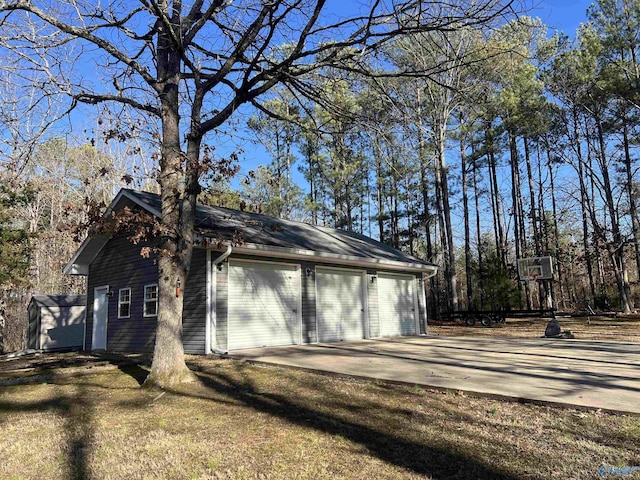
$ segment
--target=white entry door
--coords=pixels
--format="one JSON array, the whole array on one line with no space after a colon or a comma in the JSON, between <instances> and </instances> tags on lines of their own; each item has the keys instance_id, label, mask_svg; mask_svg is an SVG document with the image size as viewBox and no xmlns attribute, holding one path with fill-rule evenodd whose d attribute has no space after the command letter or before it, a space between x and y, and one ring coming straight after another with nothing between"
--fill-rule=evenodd
<instances>
[{"instance_id":1,"label":"white entry door","mask_svg":"<svg viewBox=\"0 0 640 480\"><path fill-rule=\"evenodd\" d=\"M229 264L228 350L237 349L294 344L301 343L301 313L300 269L295 265L290 265L254 262L239 262Z\"/></svg>"},{"instance_id":2,"label":"white entry door","mask_svg":"<svg viewBox=\"0 0 640 480\"><path fill-rule=\"evenodd\" d=\"M415 288L415 277L408 275L378 274L378 288L380 331L380 337L386 337L416 335L417 311Z\"/></svg>"},{"instance_id":3,"label":"white entry door","mask_svg":"<svg viewBox=\"0 0 640 480\"><path fill-rule=\"evenodd\" d=\"M108 301L107 300L107 295L109 290L108 286L94 288L93 315L92 344L92 350L106 350L107 340Z\"/></svg>"},{"instance_id":4,"label":"white entry door","mask_svg":"<svg viewBox=\"0 0 640 480\"><path fill-rule=\"evenodd\" d=\"M346 340L359 340L367 337L365 310L365 277L362 271L358 271L331 269L317 269L316 274L317 314L318 342L336 342Z\"/></svg>"}]
</instances>

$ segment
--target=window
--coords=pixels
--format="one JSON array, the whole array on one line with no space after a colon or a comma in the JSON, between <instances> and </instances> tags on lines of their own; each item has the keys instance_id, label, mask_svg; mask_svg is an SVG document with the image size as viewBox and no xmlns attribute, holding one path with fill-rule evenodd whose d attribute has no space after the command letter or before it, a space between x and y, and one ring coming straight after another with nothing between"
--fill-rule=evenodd
<instances>
[{"instance_id":1,"label":"window","mask_svg":"<svg viewBox=\"0 0 640 480\"><path fill-rule=\"evenodd\" d=\"M144 317L157 316L158 308L158 288L157 283L153 285L146 285L144 288L144 308L143 315Z\"/></svg>"},{"instance_id":2,"label":"window","mask_svg":"<svg viewBox=\"0 0 640 480\"><path fill-rule=\"evenodd\" d=\"M119 290L118 303L118 318L130 318L131 296L131 288L123 288Z\"/></svg>"}]
</instances>

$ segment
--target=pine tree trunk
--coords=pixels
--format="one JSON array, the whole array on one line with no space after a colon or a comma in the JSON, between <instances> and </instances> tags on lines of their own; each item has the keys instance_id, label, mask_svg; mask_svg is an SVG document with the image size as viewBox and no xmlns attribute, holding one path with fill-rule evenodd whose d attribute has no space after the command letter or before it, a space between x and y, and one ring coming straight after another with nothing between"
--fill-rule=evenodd
<instances>
[{"instance_id":1,"label":"pine tree trunk","mask_svg":"<svg viewBox=\"0 0 640 480\"><path fill-rule=\"evenodd\" d=\"M473 309L475 303L474 299L472 266L470 229L470 217L468 201L467 182L467 163L465 149L465 137L461 131L460 137L461 179L463 206L464 232L464 245L466 286L466 309ZM464 128L463 122L461 122L460 129Z\"/></svg>"},{"instance_id":2,"label":"pine tree trunk","mask_svg":"<svg viewBox=\"0 0 640 480\"><path fill-rule=\"evenodd\" d=\"M633 307L627 273L624 255L624 242L620 230L616 207L614 201L612 187L610 182L603 129L599 116L595 115L599 149L598 161L599 160L606 205L608 209L613 237L613 242L607 242L607 248L611 261L621 301L621 307L625 313L630 313Z\"/></svg>"},{"instance_id":3,"label":"pine tree trunk","mask_svg":"<svg viewBox=\"0 0 640 480\"><path fill-rule=\"evenodd\" d=\"M477 296L475 297L476 301L474 308L477 308L479 302L479 309L484 309L484 271L482 242L481 229L480 209L479 204L478 171L478 160L476 156L475 144L472 142L471 146L473 155L473 183L475 215L477 250L477 260L478 264L477 271L477 278L480 292L479 301Z\"/></svg>"},{"instance_id":4,"label":"pine tree trunk","mask_svg":"<svg viewBox=\"0 0 640 480\"><path fill-rule=\"evenodd\" d=\"M498 186L496 161L494 147L494 139L488 129L484 131L487 145L488 155L488 165L490 180L490 190L492 203L494 231L496 242L497 255L501 262L504 269L507 265L507 259L506 244L502 216L502 210L501 197Z\"/></svg>"},{"instance_id":5,"label":"pine tree trunk","mask_svg":"<svg viewBox=\"0 0 640 480\"><path fill-rule=\"evenodd\" d=\"M450 299L451 310L456 312L459 308L459 304L455 258L455 246L453 240L453 231L451 219L451 212L449 198L448 176L445 155L445 143L446 139L445 126L440 124L438 139L438 149L437 153L438 161L438 165L436 169L439 174L442 208L442 216L444 229L445 251L447 270L447 280Z\"/></svg>"},{"instance_id":6,"label":"pine tree trunk","mask_svg":"<svg viewBox=\"0 0 640 480\"><path fill-rule=\"evenodd\" d=\"M576 150L578 166L578 174L580 190L582 223L583 247L585 254L585 260L589 283L589 296L593 299L596 294L596 288L593 271L593 259L591 253L591 246L589 240L589 227L588 223L589 217L589 194L586 183L585 170L585 164L582 152L582 141L579 129L578 116L577 108L573 108L573 141L576 146Z\"/></svg>"},{"instance_id":7,"label":"pine tree trunk","mask_svg":"<svg viewBox=\"0 0 640 480\"><path fill-rule=\"evenodd\" d=\"M629 212L632 222L632 233L635 257L636 269L636 278L640 280L640 222L638 218L637 201L637 194L633 179L632 161L630 152L629 137L627 119L623 119L623 135L624 157L624 163L626 178L626 188L629 201Z\"/></svg>"}]
</instances>

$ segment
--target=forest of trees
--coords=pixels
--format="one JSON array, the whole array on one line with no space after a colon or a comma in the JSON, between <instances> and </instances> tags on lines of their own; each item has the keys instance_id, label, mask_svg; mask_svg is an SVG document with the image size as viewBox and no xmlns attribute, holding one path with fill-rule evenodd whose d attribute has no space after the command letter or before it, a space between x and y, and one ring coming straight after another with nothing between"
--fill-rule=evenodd
<instances>
[{"instance_id":1,"label":"forest of trees","mask_svg":"<svg viewBox=\"0 0 640 480\"><path fill-rule=\"evenodd\" d=\"M588 20L572 38L549 30L540 19L523 16L498 26L471 23L460 28L418 32L396 37L379 50L370 71L348 66L358 55L347 56L339 69L327 66L310 71L299 89L312 88L322 94L304 96L286 85L274 87L253 106L236 133L260 142L269 156L268 163L242 172L231 182L222 177L208 177L199 200L212 204L249 209L281 217L356 231L438 264L442 269L428 284L431 315L455 309L536 308L582 309L586 301L630 313L638 301L640 270L640 219L638 215L637 155L640 137L640 0L599 0L587 11ZM50 123L67 115L52 104L34 103L27 87L17 88L8 74L1 74L0 120L6 130L1 140L0 203L0 278L3 300L14 316L24 309L30 294L83 292L82 279L66 277L60 272L81 241L90 209L108 203L121 186L157 191L157 154L151 146L154 132L141 133L118 114L101 108L81 140L48 128ZM519 283L515 260L534 256L552 256L556 273L553 282ZM377 74L381 64L401 69L403 76ZM253 156L245 146L239 160Z\"/></svg>"},{"instance_id":2,"label":"forest of trees","mask_svg":"<svg viewBox=\"0 0 640 480\"><path fill-rule=\"evenodd\" d=\"M357 231L442 266L430 286L432 314L453 309L534 308L584 309L585 303L630 312L634 306L640 267L637 166L640 89L640 2L603 0L593 5L573 41L561 33L551 33L539 19L523 16L489 33L470 27L452 33L418 34L392 42L384 53L387 62L409 66L415 76L383 79L336 76L330 70L317 75L319 87L329 92L332 103L300 103L282 88L263 104L273 115L257 112L247 124L273 157L270 165L260 167L235 194L236 202L246 199L269 214ZM518 283L517 258L551 256L555 267L554 282ZM296 168L305 181L293 182Z\"/></svg>"}]
</instances>

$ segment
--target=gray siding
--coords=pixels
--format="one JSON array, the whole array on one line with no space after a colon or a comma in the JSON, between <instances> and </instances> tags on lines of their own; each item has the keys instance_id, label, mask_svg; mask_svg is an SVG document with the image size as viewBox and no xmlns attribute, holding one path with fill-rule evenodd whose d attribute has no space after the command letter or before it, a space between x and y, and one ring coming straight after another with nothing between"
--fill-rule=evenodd
<instances>
[{"instance_id":1,"label":"gray siding","mask_svg":"<svg viewBox=\"0 0 640 480\"><path fill-rule=\"evenodd\" d=\"M425 287L425 283L422 279L422 275L417 275L418 281L416 282L417 288L418 303L419 313L419 321L420 329L419 334L426 334L428 328L427 326L426 309L424 301L426 296Z\"/></svg>"},{"instance_id":2,"label":"gray siding","mask_svg":"<svg viewBox=\"0 0 640 480\"><path fill-rule=\"evenodd\" d=\"M85 349L90 350L92 343L94 287L109 285L114 293L108 298L107 351L138 352L151 352L154 346L157 317L143 317L144 285L158 283L158 268L154 258L143 258L140 254L141 248L150 245L143 243L134 245L125 237L115 237L107 243L89 267L87 291L87 305ZM131 287L131 314L129 319L118 319L118 290L126 287Z\"/></svg>"},{"instance_id":3,"label":"gray siding","mask_svg":"<svg viewBox=\"0 0 640 480\"><path fill-rule=\"evenodd\" d=\"M185 353L194 354L205 354L206 317L207 284L206 271L206 250L202 249L194 249L192 258L191 267L184 290L183 325L183 342Z\"/></svg>"},{"instance_id":4,"label":"gray siding","mask_svg":"<svg viewBox=\"0 0 640 480\"><path fill-rule=\"evenodd\" d=\"M39 309L34 303L30 303L28 310L28 338L27 347L31 349L35 349L39 348L38 342L39 342Z\"/></svg>"},{"instance_id":5,"label":"gray siding","mask_svg":"<svg viewBox=\"0 0 640 480\"><path fill-rule=\"evenodd\" d=\"M379 311L378 298L377 271L371 270L367 270L367 295L369 319L369 334L370 338L376 338L380 336L380 330Z\"/></svg>"},{"instance_id":6,"label":"gray siding","mask_svg":"<svg viewBox=\"0 0 640 480\"><path fill-rule=\"evenodd\" d=\"M108 298L108 320L107 347L108 351L152 352L155 340L156 317L143 318L143 285L158 283L158 269L153 258L140 257L140 250L145 244L132 245L124 236L109 241L90 266L87 290L87 306L85 348L91 349L93 321L93 293L95 286L110 285L114 295ZM206 250L194 249L191 268L184 290L184 303L183 338L186 353L201 354L205 352L207 288ZM300 262L302 306L302 343L317 343L317 309L315 267L326 265L307 262ZM221 263L221 270L214 268L213 273L216 277L216 300L215 309L216 323L214 348L225 351L228 347L228 262ZM377 281L371 279L380 272L369 269L366 277L367 303L370 337L378 337L380 333ZM132 288L131 318L118 320L118 290L126 287ZM425 323L422 293L418 292L421 334ZM265 261L265 257L237 256L243 258ZM29 329L35 328L34 323L30 318ZM310 269L310 276L305 272ZM423 285L418 282L418 289ZM293 264L297 262L286 261Z\"/></svg>"},{"instance_id":7,"label":"gray siding","mask_svg":"<svg viewBox=\"0 0 640 480\"><path fill-rule=\"evenodd\" d=\"M302 279L301 283L302 305L302 343L317 343L316 304L316 289L315 264L307 262L301 263L301 273ZM309 270L309 274L307 276L307 270Z\"/></svg>"},{"instance_id":8,"label":"gray siding","mask_svg":"<svg viewBox=\"0 0 640 480\"><path fill-rule=\"evenodd\" d=\"M227 341L228 321L228 263L225 262L219 265L220 270L215 266L213 271L216 276L216 328L215 332L216 338L216 346L219 350L226 351L228 347Z\"/></svg>"},{"instance_id":9,"label":"gray siding","mask_svg":"<svg viewBox=\"0 0 640 480\"><path fill-rule=\"evenodd\" d=\"M67 306L61 307L43 306L39 308L39 343L38 348L46 351L59 350L76 349L81 348L83 343L85 310L85 306Z\"/></svg>"}]
</instances>

